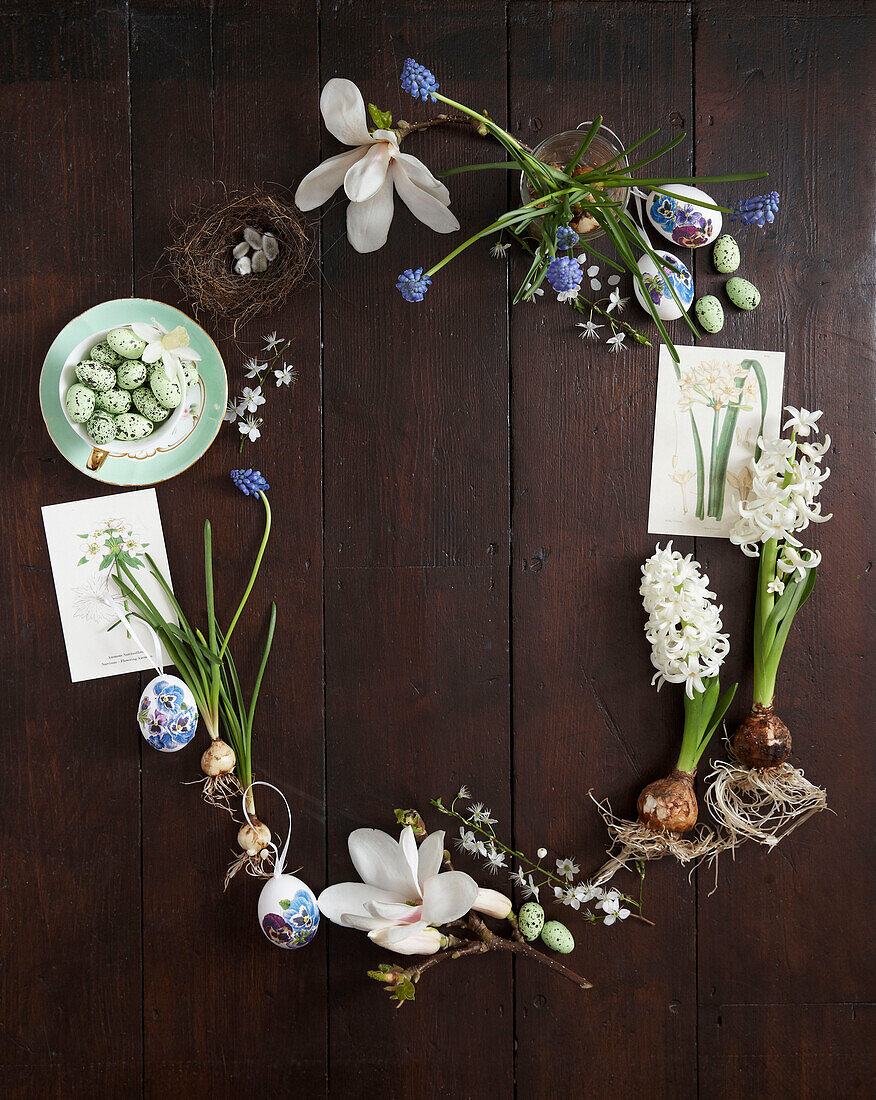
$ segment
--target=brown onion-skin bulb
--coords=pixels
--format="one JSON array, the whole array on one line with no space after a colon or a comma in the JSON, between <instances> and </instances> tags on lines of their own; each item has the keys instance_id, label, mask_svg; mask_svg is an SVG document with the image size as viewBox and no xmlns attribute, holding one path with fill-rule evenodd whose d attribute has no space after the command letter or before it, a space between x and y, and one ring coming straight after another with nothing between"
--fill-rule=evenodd
<instances>
[{"instance_id":1,"label":"brown onion-skin bulb","mask_svg":"<svg viewBox=\"0 0 876 1100\"><path fill-rule=\"evenodd\" d=\"M791 752L791 736L789 730L776 714L772 704L768 706L754 704L749 714L735 733L733 739L733 750L740 762L749 769L766 770L778 767L787 760Z\"/></svg>"},{"instance_id":2,"label":"brown onion-skin bulb","mask_svg":"<svg viewBox=\"0 0 876 1100\"><path fill-rule=\"evenodd\" d=\"M212 778L227 774L233 771L236 761L234 752L228 744L221 740L211 740L210 745L203 754L201 760L201 767L203 772Z\"/></svg>"},{"instance_id":3,"label":"brown onion-skin bulb","mask_svg":"<svg viewBox=\"0 0 876 1100\"><path fill-rule=\"evenodd\" d=\"M694 782L695 771L683 772L676 769L668 777L655 781L644 788L637 801L638 818L642 824L653 832L681 834L693 828L697 822L698 806L694 791Z\"/></svg>"}]
</instances>

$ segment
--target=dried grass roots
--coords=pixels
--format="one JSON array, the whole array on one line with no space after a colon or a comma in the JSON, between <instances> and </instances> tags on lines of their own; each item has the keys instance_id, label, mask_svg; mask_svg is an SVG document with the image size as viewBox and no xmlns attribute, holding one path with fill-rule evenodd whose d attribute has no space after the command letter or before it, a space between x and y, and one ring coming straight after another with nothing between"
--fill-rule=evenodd
<instances>
[{"instance_id":1,"label":"dried grass roots","mask_svg":"<svg viewBox=\"0 0 876 1100\"><path fill-rule=\"evenodd\" d=\"M300 212L281 192L275 193L256 188L249 191L228 192L222 201L212 206L197 206L189 219L174 226L174 238L166 254L170 273L184 295L193 303L196 315L203 311L218 317L234 321L234 331L262 312L273 312L283 304L291 292L306 280L314 245L306 231ZM256 278L244 277L234 273L232 253L248 225L273 235L279 243L278 257Z\"/></svg>"}]
</instances>

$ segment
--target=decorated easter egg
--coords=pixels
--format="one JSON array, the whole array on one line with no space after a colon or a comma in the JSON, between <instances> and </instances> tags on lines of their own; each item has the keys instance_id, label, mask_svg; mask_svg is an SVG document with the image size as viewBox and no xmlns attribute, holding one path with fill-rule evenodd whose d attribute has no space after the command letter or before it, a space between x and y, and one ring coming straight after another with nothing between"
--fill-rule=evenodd
<instances>
[{"instance_id":1,"label":"decorated easter egg","mask_svg":"<svg viewBox=\"0 0 876 1100\"><path fill-rule=\"evenodd\" d=\"M714 204L714 200L697 187L683 184L667 185L666 190L672 192L672 197L652 191L646 201L646 211L649 221L662 235L676 244L690 248L697 248L708 243L719 235L722 225L722 217L720 212L702 204Z\"/></svg>"},{"instance_id":2,"label":"decorated easter egg","mask_svg":"<svg viewBox=\"0 0 876 1100\"><path fill-rule=\"evenodd\" d=\"M129 411L131 406L131 395L128 391L121 389L114 389L96 394L95 405L96 409L116 415Z\"/></svg>"},{"instance_id":3,"label":"decorated easter egg","mask_svg":"<svg viewBox=\"0 0 876 1100\"><path fill-rule=\"evenodd\" d=\"M108 332L105 341L110 349L125 359L138 359L146 347L146 341L139 337L129 327L120 327Z\"/></svg>"},{"instance_id":4,"label":"decorated easter egg","mask_svg":"<svg viewBox=\"0 0 876 1100\"><path fill-rule=\"evenodd\" d=\"M65 397L65 409L70 419L76 423L84 423L89 420L95 410L95 395L93 391L81 383L77 382L70 386Z\"/></svg>"},{"instance_id":5,"label":"decorated easter egg","mask_svg":"<svg viewBox=\"0 0 876 1100\"><path fill-rule=\"evenodd\" d=\"M294 875L284 873L270 878L263 887L259 898L258 911L259 924L267 938L276 945L288 949L299 948L309 943L315 935L319 924L320 914L315 895L305 883Z\"/></svg>"},{"instance_id":6,"label":"decorated easter egg","mask_svg":"<svg viewBox=\"0 0 876 1100\"><path fill-rule=\"evenodd\" d=\"M76 365L75 372L79 381L86 386L96 392L106 392L116 387L116 374L112 368L92 360L85 360Z\"/></svg>"},{"instance_id":7,"label":"decorated easter egg","mask_svg":"<svg viewBox=\"0 0 876 1100\"><path fill-rule=\"evenodd\" d=\"M543 908L537 902L529 901L522 905L518 915L518 925L521 933L528 942L536 940L541 933L545 922L545 916Z\"/></svg>"},{"instance_id":8,"label":"decorated easter egg","mask_svg":"<svg viewBox=\"0 0 876 1100\"><path fill-rule=\"evenodd\" d=\"M548 948L562 954L569 954L574 948L575 944L573 936L566 926L557 921L550 921L545 924L541 934L541 939Z\"/></svg>"},{"instance_id":9,"label":"decorated easter egg","mask_svg":"<svg viewBox=\"0 0 876 1100\"><path fill-rule=\"evenodd\" d=\"M163 752L175 752L187 745L193 738L198 724L198 710L193 694L187 685L177 677L169 674L163 674L154 678L143 691L138 709L137 720L143 736L152 747Z\"/></svg>"},{"instance_id":10,"label":"decorated easter egg","mask_svg":"<svg viewBox=\"0 0 876 1100\"><path fill-rule=\"evenodd\" d=\"M648 309L648 298L658 317L664 320L672 320L681 316L682 312L674 298L668 284L671 283L686 312L692 304L694 293L692 275L683 262L667 252L657 251L656 254L661 258L663 271L658 270L657 264L647 253L638 260L638 267L642 273L647 299L638 282L634 280L634 289L638 300L644 309Z\"/></svg>"},{"instance_id":11,"label":"decorated easter egg","mask_svg":"<svg viewBox=\"0 0 876 1100\"><path fill-rule=\"evenodd\" d=\"M738 268L740 263L740 252L738 244L730 234L722 234L716 239L713 249L713 260L716 270L721 273L728 274L735 272Z\"/></svg>"},{"instance_id":12,"label":"decorated easter egg","mask_svg":"<svg viewBox=\"0 0 876 1100\"><path fill-rule=\"evenodd\" d=\"M165 370L161 368L151 372L149 383L153 394L158 403L167 410L175 409L181 403L183 395L180 385L176 378L169 377Z\"/></svg>"},{"instance_id":13,"label":"decorated easter egg","mask_svg":"<svg viewBox=\"0 0 876 1100\"><path fill-rule=\"evenodd\" d=\"M145 363L139 360L130 360L120 363L117 372L117 381L119 388L131 391L143 385L147 381L148 369Z\"/></svg>"},{"instance_id":14,"label":"decorated easter egg","mask_svg":"<svg viewBox=\"0 0 876 1100\"><path fill-rule=\"evenodd\" d=\"M142 385L130 393L135 407L140 414L155 423L159 423L165 420L170 414L169 410L164 408L156 399L150 387Z\"/></svg>"},{"instance_id":15,"label":"decorated easter egg","mask_svg":"<svg viewBox=\"0 0 876 1100\"><path fill-rule=\"evenodd\" d=\"M116 417L116 427L117 439L124 441L135 441L145 438L153 432L153 424L147 419L138 413L126 413Z\"/></svg>"},{"instance_id":16,"label":"decorated easter egg","mask_svg":"<svg viewBox=\"0 0 876 1100\"><path fill-rule=\"evenodd\" d=\"M731 302L740 309L747 311L753 310L759 305L761 297L759 290L749 281L739 277L733 277L727 283L725 289Z\"/></svg>"},{"instance_id":17,"label":"decorated easter egg","mask_svg":"<svg viewBox=\"0 0 876 1100\"><path fill-rule=\"evenodd\" d=\"M706 295L697 300L694 307L696 318L704 330L710 333L716 333L722 329L724 322L724 311L720 302L714 295Z\"/></svg>"},{"instance_id":18,"label":"decorated easter egg","mask_svg":"<svg viewBox=\"0 0 876 1100\"><path fill-rule=\"evenodd\" d=\"M115 367L121 362L121 356L110 348L108 344L104 341L97 344L92 348L89 354L89 358L103 365Z\"/></svg>"},{"instance_id":19,"label":"decorated easter egg","mask_svg":"<svg viewBox=\"0 0 876 1100\"><path fill-rule=\"evenodd\" d=\"M115 421L113 415L103 410L96 410L86 425L87 434L98 446L104 446L114 441L116 437Z\"/></svg>"}]
</instances>

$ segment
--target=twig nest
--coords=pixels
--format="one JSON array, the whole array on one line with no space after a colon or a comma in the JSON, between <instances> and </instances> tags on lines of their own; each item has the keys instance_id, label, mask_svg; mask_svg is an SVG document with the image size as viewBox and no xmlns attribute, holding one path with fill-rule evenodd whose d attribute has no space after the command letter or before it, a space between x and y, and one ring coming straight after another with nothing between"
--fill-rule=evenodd
<instances>
[{"instance_id":1,"label":"twig nest","mask_svg":"<svg viewBox=\"0 0 876 1100\"><path fill-rule=\"evenodd\" d=\"M695 772L683 772L675 769L670 776L647 785L639 796L637 803L638 818L643 825L655 833L668 833L679 835L689 831L697 824L698 808L693 781Z\"/></svg>"},{"instance_id":2,"label":"twig nest","mask_svg":"<svg viewBox=\"0 0 876 1100\"><path fill-rule=\"evenodd\" d=\"M738 760L746 767L754 769L765 770L778 767L786 762L791 752L791 736L787 727L776 714L772 704L765 706L754 704L749 714L735 733L732 744L733 750Z\"/></svg>"},{"instance_id":3,"label":"twig nest","mask_svg":"<svg viewBox=\"0 0 876 1100\"><path fill-rule=\"evenodd\" d=\"M313 248L299 211L283 191L271 192L257 187L250 191L228 192L217 205L196 207L188 221L178 223L174 228L174 239L167 254L170 273L182 292L194 305L195 311L233 320L235 329L262 312L275 311L305 279ZM253 273L259 278L244 278Z\"/></svg>"}]
</instances>

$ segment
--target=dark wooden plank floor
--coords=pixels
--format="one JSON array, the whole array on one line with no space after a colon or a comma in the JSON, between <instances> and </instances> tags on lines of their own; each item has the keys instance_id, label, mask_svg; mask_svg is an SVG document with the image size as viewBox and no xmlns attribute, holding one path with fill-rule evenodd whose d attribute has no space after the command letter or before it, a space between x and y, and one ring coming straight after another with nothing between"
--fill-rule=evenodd
<instances>
[{"instance_id":1,"label":"dark wooden plank floor","mask_svg":"<svg viewBox=\"0 0 876 1100\"><path fill-rule=\"evenodd\" d=\"M0 1090L8 1097L413 1096L554 1098L607 1092L619 1098L851 1097L872 1094L871 838L872 620L867 614L872 553L874 17L862 3L510 1L140 0L130 3L0 4L0 148L4 593L0 1054ZM336 146L318 124L318 90L330 76L345 75L398 117L425 114L398 91L398 66L410 54L431 65L465 102L484 107L528 142L601 113L628 139L658 123L691 135L666 163L679 172L765 167L784 199L778 230L745 237L764 302L753 316L729 315L721 344L787 350L786 400L823 409L835 446L825 498L837 517L817 533L825 559L815 597L795 626L779 684L800 764L829 790L833 808L769 854L746 850L714 880L666 865L648 872L646 901L658 927L578 928L577 966L596 982L588 995L498 956L453 965L432 974L400 1014L363 975L380 957L362 936L334 928L293 956L272 948L256 929L254 882L220 890L231 832L187 787L192 758L141 752L132 725L139 677L70 686L38 507L103 491L66 465L44 433L35 388L44 351L66 320L99 300L135 293L179 301L159 269L172 212L229 186L271 181L290 186ZM257 770L286 789L297 816L291 858L315 889L348 874L345 835L359 824L391 828L391 810L468 783L525 847L547 844L595 866L605 839L586 792L592 787L628 811L638 787L668 766L678 727L677 698L652 691L637 590L638 566L655 541L645 531L657 348L615 356L575 340L568 313L548 304L509 310L506 268L475 249L413 309L393 289L395 273L445 246L399 207L387 247L370 257L349 250L340 203L320 223L320 278L241 336L246 347L272 328L293 336L299 381L290 395L273 396L264 437L250 453L272 482L276 530L250 614L258 621L276 594L281 624L259 711ZM174 581L184 603L200 606L200 555L177 515L214 519L218 578L231 588L257 537L248 503L226 485L237 442L227 430L200 464L158 489ZM700 557L723 597L740 675L747 661L753 569L728 543L680 540ZM509 198L509 181L487 175L456 180L452 199L464 230L481 226ZM409 143L435 169L484 154L467 135L437 131ZM695 257L699 292L718 282L701 253ZM240 352L224 342L233 383L240 383Z\"/></svg>"}]
</instances>

